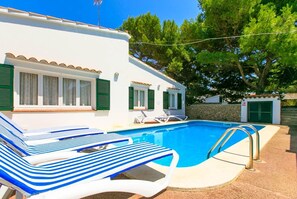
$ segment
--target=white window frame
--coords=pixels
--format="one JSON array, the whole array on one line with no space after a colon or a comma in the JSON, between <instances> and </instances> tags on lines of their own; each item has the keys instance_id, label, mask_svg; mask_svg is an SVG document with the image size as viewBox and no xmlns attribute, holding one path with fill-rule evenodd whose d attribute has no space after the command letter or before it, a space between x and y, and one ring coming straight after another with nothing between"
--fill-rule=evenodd
<instances>
[{"instance_id":1,"label":"white window frame","mask_svg":"<svg viewBox=\"0 0 297 199\"><path fill-rule=\"evenodd\" d=\"M177 108L177 103L178 103L177 99L178 91L176 91L170 90L169 92L168 90L169 100L169 107L167 108L172 109L176 110ZM174 97L174 107L172 104L172 94Z\"/></svg>"},{"instance_id":2,"label":"white window frame","mask_svg":"<svg viewBox=\"0 0 297 199\"><path fill-rule=\"evenodd\" d=\"M137 85L133 85L134 90L133 94L134 108L136 110L144 110L148 108L148 91L149 87L144 85L143 86ZM139 91L144 91L144 106L140 106L140 92L138 92L138 99L137 106L135 106L135 98L134 94L136 90Z\"/></svg>"},{"instance_id":3,"label":"white window frame","mask_svg":"<svg viewBox=\"0 0 297 199\"><path fill-rule=\"evenodd\" d=\"M29 68L21 67L15 67L14 74L14 109L22 111L23 110L33 109L40 110L38 109L45 110L61 110L59 109L66 110L91 110L95 109L96 105L96 95L95 97L96 89L96 79L94 78L82 76L61 73L43 70L37 70ZM20 105L20 72L27 73L38 74L38 105ZM58 105L43 105L43 75L49 76L58 77L58 81L59 85L58 90ZM67 105L63 105L63 78L76 79L76 105L72 106ZM91 106L80 106L80 80L87 81L91 82Z\"/></svg>"}]
</instances>

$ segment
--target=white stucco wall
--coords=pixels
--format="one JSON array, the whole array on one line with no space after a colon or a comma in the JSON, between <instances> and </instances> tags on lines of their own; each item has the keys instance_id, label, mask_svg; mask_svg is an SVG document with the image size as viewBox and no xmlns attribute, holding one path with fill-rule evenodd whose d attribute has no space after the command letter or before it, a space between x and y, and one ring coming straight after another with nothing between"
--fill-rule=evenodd
<instances>
[{"instance_id":1,"label":"white stucco wall","mask_svg":"<svg viewBox=\"0 0 297 199\"><path fill-rule=\"evenodd\" d=\"M270 98L266 97L264 98L251 98L243 99L241 103L241 122L248 122L248 102L259 102L268 101L272 101L273 105L272 110L273 111L272 116L272 123L275 124L280 124L281 118L281 101L279 98L275 97Z\"/></svg>"},{"instance_id":2,"label":"white stucco wall","mask_svg":"<svg viewBox=\"0 0 297 199\"><path fill-rule=\"evenodd\" d=\"M113 30L107 31L102 31L97 28L93 28L81 26L70 23L47 20L41 17L34 17L16 13L9 13L0 9L0 30L2 30L0 37L0 63L11 64L15 66L15 70L27 70L41 71L45 69L52 72L77 77L92 78L94 82L96 78L110 80L111 94L110 111L78 111L66 112L60 111L44 112L40 111L34 112L3 112L9 117L26 129L38 128L63 125L82 124L94 127L106 129L133 123L135 116L140 115L140 111L132 111L128 109L128 89L132 81L144 82L152 85L148 88L155 90L155 109L147 112L152 115L164 114L163 109L163 92L172 87L178 88L183 97L183 105L181 110L171 110L172 114L185 114L185 87L139 61L134 58L129 57L128 51L130 35ZM61 69L46 65L7 58L5 53L12 53L15 55L25 55L27 58L34 57L39 60L43 59L69 65L79 66L102 71L101 75L94 73L86 73L68 69ZM114 78L115 72L119 74L117 79ZM18 85L18 80L14 79L14 84ZM96 91L93 85L92 92ZM14 97L19 94L15 91Z\"/></svg>"},{"instance_id":3,"label":"white stucco wall","mask_svg":"<svg viewBox=\"0 0 297 199\"><path fill-rule=\"evenodd\" d=\"M205 103L220 103L220 96L218 95L210 97L209 97L205 99Z\"/></svg>"},{"instance_id":4,"label":"white stucco wall","mask_svg":"<svg viewBox=\"0 0 297 199\"><path fill-rule=\"evenodd\" d=\"M163 74L156 70L150 67L145 64L134 58L130 57L129 60L130 61L129 70L133 70L133 74L127 74L126 78L128 79L130 78L134 81L136 81L148 83L152 84L150 88L151 89L155 90L155 109L151 115L157 115L164 114L163 105L163 91L167 91L169 89L167 88L175 87L180 89L178 92L182 94L182 109L178 110L166 110L172 114L179 114L184 115L185 113L185 87L182 85L171 79L169 79L163 75Z\"/></svg>"},{"instance_id":5,"label":"white stucco wall","mask_svg":"<svg viewBox=\"0 0 297 199\"><path fill-rule=\"evenodd\" d=\"M128 51L128 42L129 36L124 34L117 34L112 31L108 32L101 32L96 29L85 28L70 24L60 23L37 19L31 17L21 16L3 13L0 12L0 27L3 32L1 35L1 46L0 50L1 54L0 60L2 64L5 59L5 53L11 52L16 55L24 55L27 57L35 57L38 59L44 59L57 62L98 69L102 71L103 78L113 72L109 68L114 67L118 68L128 63L128 59L127 55Z\"/></svg>"}]
</instances>

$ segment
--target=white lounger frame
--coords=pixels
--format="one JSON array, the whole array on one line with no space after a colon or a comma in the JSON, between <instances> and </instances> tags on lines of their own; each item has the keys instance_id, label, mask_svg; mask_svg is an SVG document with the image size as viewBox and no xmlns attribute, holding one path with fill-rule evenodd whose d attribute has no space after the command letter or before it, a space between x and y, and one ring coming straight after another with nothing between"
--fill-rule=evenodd
<instances>
[{"instance_id":1,"label":"white lounger frame","mask_svg":"<svg viewBox=\"0 0 297 199\"><path fill-rule=\"evenodd\" d=\"M101 179L86 183L81 184L81 183L73 185L45 193L30 197L30 199L53 199L51 198L60 199L68 199L81 198L89 196L96 194L108 192L124 192L136 194L141 195L147 197L151 197L155 195L161 191L167 188L172 176L178 162L179 158L178 154L173 150L173 159L164 178L159 180L155 182L140 180L133 179L113 180L109 178ZM20 192L18 195L21 197L15 199L22 199L23 196Z\"/></svg>"},{"instance_id":2,"label":"white lounger frame","mask_svg":"<svg viewBox=\"0 0 297 199\"><path fill-rule=\"evenodd\" d=\"M122 171L126 170L128 168L133 168L153 160L159 158L169 155L173 156L171 163L164 177L156 182L141 180L126 179L122 180L112 180L109 178L100 178L100 176L95 175L82 181L77 182L73 184L60 188L44 192L34 195L29 195L25 193L24 194L33 199L53 199L51 198L60 199L68 199L79 198L88 196L100 193L109 192L125 192L138 194L142 195L146 197L150 197L156 194L167 187L171 179L173 172L177 165L179 157L177 153L173 150L167 150L166 152L156 153L146 157L140 159L136 159L132 162L117 166L117 169L113 169L106 171L104 175L113 175L113 172ZM9 189L4 186L1 186L0 194L1 198L8 197L10 196ZM23 194L20 188L16 187L12 184L10 184L12 189L18 190L16 196L17 199L23 199ZM7 184L8 182L0 178L0 183Z\"/></svg>"}]
</instances>

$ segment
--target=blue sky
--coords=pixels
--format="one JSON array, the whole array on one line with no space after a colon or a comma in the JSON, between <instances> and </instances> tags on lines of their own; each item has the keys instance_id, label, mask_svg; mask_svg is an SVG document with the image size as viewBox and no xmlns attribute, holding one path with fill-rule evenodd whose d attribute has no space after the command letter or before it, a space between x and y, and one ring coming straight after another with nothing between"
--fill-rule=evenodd
<instances>
[{"instance_id":1,"label":"blue sky","mask_svg":"<svg viewBox=\"0 0 297 199\"><path fill-rule=\"evenodd\" d=\"M129 17L133 17L150 12L151 14L155 14L162 20L174 20L180 26L185 19L195 19L199 12L197 0L104 0L100 7L100 25L109 28L118 28L123 22L123 21ZM38 13L71 20L98 25L98 7L93 5L93 0L17 0L0 0L0 6L15 8L21 10Z\"/></svg>"}]
</instances>

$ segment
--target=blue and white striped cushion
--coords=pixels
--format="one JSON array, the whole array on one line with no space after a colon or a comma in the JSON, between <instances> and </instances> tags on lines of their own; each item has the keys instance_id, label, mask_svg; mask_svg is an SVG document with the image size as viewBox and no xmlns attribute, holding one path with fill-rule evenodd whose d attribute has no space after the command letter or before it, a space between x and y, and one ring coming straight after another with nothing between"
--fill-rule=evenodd
<instances>
[{"instance_id":1,"label":"blue and white striped cushion","mask_svg":"<svg viewBox=\"0 0 297 199\"><path fill-rule=\"evenodd\" d=\"M91 181L113 176L127 170L160 158L172 155L173 151L170 149L147 143L139 143L95 152L82 156L40 166L34 166L29 163L13 152L5 146L1 144L0 146L1 160L1 170L0 175L6 185L10 184L18 187L19 191L25 192L28 195L33 195L60 188L71 184Z\"/></svg>"},{"instance_id":2,"label":"blue and white striped cushion","mask_svg":"<svg viewBox=\"0 0 297 199\"><path fill-rule=\"evenodd\" d=\"M15 135L19 137L23 137L24 130L12 121L2 113L0 111L0 125L4 126L6 128L11 130Z\"/></svg>"},{"instance_id":3,"label":"blue and white striped cushion","mask_svg":"<svg viewBox=\"0 0 297 199\"><path fill-rule=\"evenodd\" d=\"M58 142L47 143L38 145L29 145L27 152L31 155L35 155L49 153L59 151L70 151L68 150L76 151L80 151L87 148L90 148L102 145L107 145L105 144L120 142L129 140L129 137L123 136L115 133L111 133L109 134L103 134L93 135L81 137L70 139L62 140Z\"/></svg>"},{"instance_id":4,"label":"blue and white striped cushion","mask_svg":"<svg viewBox=\"0 0 297 199\"><path fill-rule=\"evenodd\" d=\"M27 136L22 139L25 141L43 140L48 139L59 139L59 140L72 138L79 137L83 136L100 134L104 134L104 131L100 130L101 129L90 128L86 128L84 129L75 129L69 130L69 129L56 132L54 131L50 133L43 134L37 135Z\"/></svg>"},{"instance_id":5,"label":"blue and white striped cushion","mask_svg":"<svg viewBox=\"0 0 297 199\"><path fill-rule=\"evenodd\" d=\"M102 134L93 135L62 140L58 142L47 143L38 145L28 145L21 139L16 136L9 130L5 128L0 125L0 139L2 139L10 145L16 150L20 153L26 156L43 154L48 153L60 151L80 151L84 149L107 144L112 143L120 142L129 140L129 138L115 133L107 134L102 135Z\"/></svg>"},{"instance_id":6,"label":"blue and white striped cushion","mask_svg":"<svg viewBox=\"0 0 297 199\"><path fill-rule=\"evenodd\" d=\"M0 125L1 125L10 131L10 132L24 141L38 140L47 139L61 139L77 137L81 136L98 134L102 134L105 132L99 129L90 129L89 127L83 126L68 126L52 128L48 128L32 130L30 131L31 135L33 132L38 133L43 132L43 134L41 135L28 136L24 136L25 130L20 127L2 113L0 111Z\"/></svg>"},{"instance_id":7,"label":"blue and white striped cushion","mask_svg":"<svg viewBox=\"0 0 297 199\"><path fill-rule=\"evenodd\" d=\"M89 129L89 127L80 125L76 126L70 125L72 126L57 127L47 128L31 130L30 129L29 133L56 133L73 131L80 130L84 130ZM26 131L19 126L10 119L0 112L0 125L1 125L10 130L14 134L19 137L23 138L27 136L22 135L27 132L28 134L28 131Z\"/></svg>"},{"instance_id":8,"label":"blue and white striped cushion","mask_svg":"<svg viewBox=\"0 0 297 199\"><path fill-rule=\"evenodd\" d=\"M20 138L11 132L11 131L4 127L0 125L0 139L4 141L10 145L14 148L20 153L26 155L30 155L29 151L28 153L29 147L21 138Z\"/></svg>"}]
</instances>

